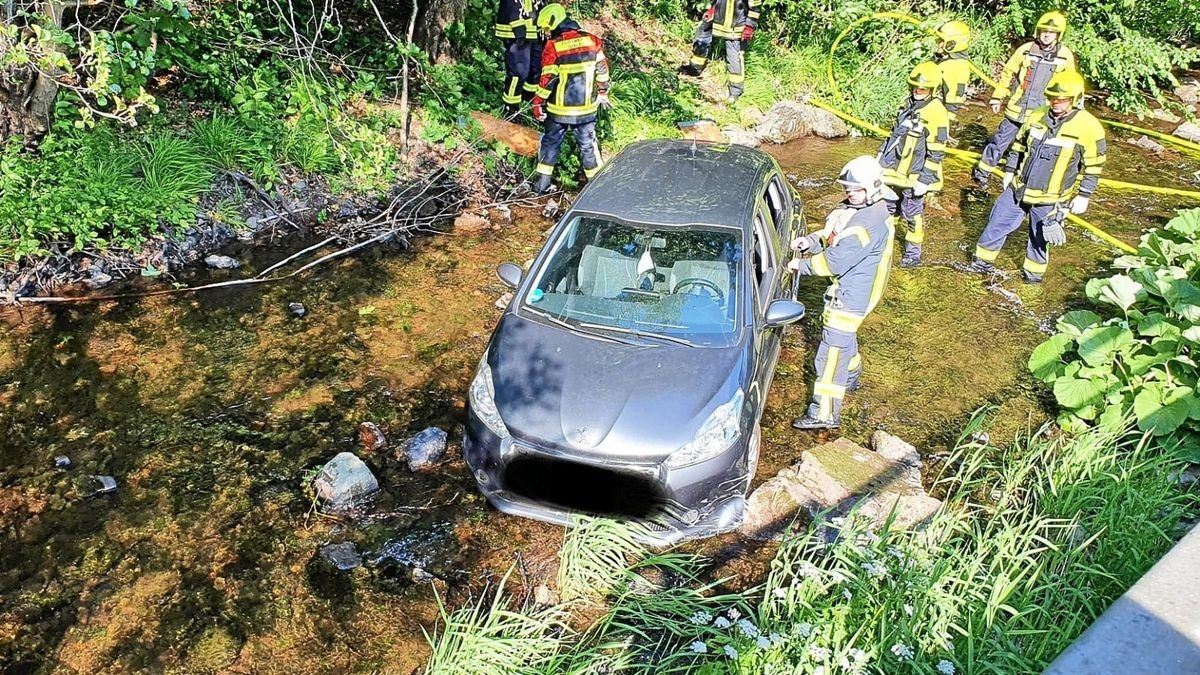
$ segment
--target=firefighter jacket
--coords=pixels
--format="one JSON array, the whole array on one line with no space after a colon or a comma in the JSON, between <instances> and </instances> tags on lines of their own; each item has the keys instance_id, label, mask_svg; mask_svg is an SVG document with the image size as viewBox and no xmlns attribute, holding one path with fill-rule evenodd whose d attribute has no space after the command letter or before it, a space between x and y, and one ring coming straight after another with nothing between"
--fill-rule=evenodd
<instances>
[{"instance_id":1,"label":"firefighter jacket","mask_svg":"<svg viewBox=\"0 0 1200 675\"><path fill-rule=\"evenodd\" d=\"M881 148L878 157L880 164L884 170L884 182L891 187L911 188L918 182L927 184L932 192L940 190L943 184L942 163L949 134L949 116L941 101L933 96L920 101L910 98L906 105L899 113L890 135Z\"/></svg>"},{"instance_id":2,"label":"firefighter jacket","mask_svg":"<svg viewBox=\"0 0 1200 675\"><path fill-rule=\"evenodd\" d=\"M998 85L991 97L996 100L1007 100L1005 115L1014 122L1021 123L1028 119L1030 112L1045 104L1044 90L1055 74L1075 69L1075 58L1070 49L1059 42L1046 51L1036 42L1029 42L1022 46L1010 57L998 79Z\"/></svg>"},{"instance_id":3,"label":"firefighter jacket","mask_svg":"<svg viewBox=\"0 0 1200 675\"><path fill-rule=\"evenodd\" d=\"M541 0L500 0L494 31L496 36L503 39L536 39L534 20L537 10L541 4Z\"/></svg>"},{"instance_id":4,"label":"firefighter jacket","mask_svg":"<svg viewBox=\"0 0 1200 675\"><path fill-rule=\"evenodd\" d=\"M1027 122L1021 127L1006 157L1007 167L1017 167L1012 185L1022 203L1033 205L1063 203L1077 193L1088 198L1097 189L1107 148L1104 128L1092 114L1082 109L1074 109L1061 118L1056 118L1047 106L1034 111Z\"/></svg>"},{"instance_id":5,"label":"firefighter jacket","mask_svg":"<svg viewBox=\"0 0 1200 675\"><path fill-rule=\"evenodd\" d=\"M855 210L844 226L830 233L819 232L809 236L812 256L801 260L798 274L832 277L833 281L826 293L826 304L823 316L824 327L854 333L879 302L887 285L893 251L894 228L890 223L886 201L880 199L872 204L859 207L844 204L839 208Z\"/></svg>"},{"instance_id":6,"label":"firefighter jacket","mask_svg":"<svg viewBox=\"0 0 1200 675\"><path fill-rule=\"evenodd\" d=\"M564 20L544 46L540 84L535 97L546 102L546 110L548 117L562 124L582 124L594 121L598 107L597 95L607 93L609 84L609 69L600 38L581 30L578 24L571 20Z\"/></svg>"},{"instance_id":7,"label":"firefighter jacket","mask_svg":"<svg viewBox=\"0 0 1200 675\"><path fill-rule=\"evenodd\" d=\"M969 59L964 51L940 55L934 59L943 77L943 83L938 91L938 95L952 120L956 117L967 96L967 91L972 75Z\"/></svg>"},{"instance_id":8,"label":"firefighter jacket","mask_svg":"<svg viewBox=\"0 0 1200 675\"><path fill-rule=\"evenodd\" d=\"M760 0L714 0L712 7L714 11L713 25L712 30L715 37L731 40L742 40L742 27L749 26L756 28L760 14L759 10Z\"/></svg>"}]
</instances>

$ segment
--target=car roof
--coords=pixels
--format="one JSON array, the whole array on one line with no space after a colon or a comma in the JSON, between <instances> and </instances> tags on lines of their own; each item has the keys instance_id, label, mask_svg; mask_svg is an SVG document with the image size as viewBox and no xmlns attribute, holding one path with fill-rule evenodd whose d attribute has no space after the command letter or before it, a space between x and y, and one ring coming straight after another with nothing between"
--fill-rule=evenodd
<instances>
[{"instance_id":1,"label":"car roof","mask_svg":"<svg viewBox=\"0 0 1200 675\"><path fill-rule=\"evenodd\" d=\"M610 216L627 221L659 225L685 225L698 224L731 226L746 229L751 226L757 191L765 174L776 168L773 159L764 153L745 146L682 140L654 140L639 142L628 146L606 164L603 170L583 189L571 209Z\"/></svg>"}]
</instances>

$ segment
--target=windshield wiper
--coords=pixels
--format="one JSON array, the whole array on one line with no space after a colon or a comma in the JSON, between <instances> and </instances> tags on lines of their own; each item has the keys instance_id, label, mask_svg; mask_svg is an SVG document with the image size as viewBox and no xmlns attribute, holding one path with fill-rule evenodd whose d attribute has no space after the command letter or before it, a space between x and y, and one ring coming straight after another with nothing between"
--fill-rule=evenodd
<instances>
[{"instance_id":1,"label":"windshield wiper","mask_svg":"<svg viewBox=\"0 0 1200 675\"><path fill-rule=\"evenodd\" d=\"M695 346L695 343L689 341L681 338L655 333L649 333L630 328L606 325L586 323L580 323L578 327L604 330L633 335L640 338L647 338L670 342L687 346Z\"/></svg>"},{"instance_id":2,"label":"windshield wiper","mask_svg":"<svg viewBox=\"0 0 1200 675\"><path fill-rule=\"evenodd\" d=\"M563 328L575 334L579 334L614 343L627 344L636 344L610 336L596 334L579 330L579 326L583 326L584 324L574 325L545 311L525 306L520 308L528 312L546 320L555 325Z\"/></svg>"}]
</instances>

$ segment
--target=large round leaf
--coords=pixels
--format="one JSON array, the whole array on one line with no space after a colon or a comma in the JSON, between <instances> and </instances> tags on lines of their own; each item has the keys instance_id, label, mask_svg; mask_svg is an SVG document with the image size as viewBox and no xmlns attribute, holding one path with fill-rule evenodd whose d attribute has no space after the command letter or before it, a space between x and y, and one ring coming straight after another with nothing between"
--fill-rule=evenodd
<instances>
[{"instance_id":1,"label":"large round leaf","mask_svg":"<svg viewBox=\"0 0 1200 675\"><path fill-rule=\"evenodd\" d=\"M1074 310L1064 313L1058 320L1056 326L1058 330L1072 337L1077 337L1086 330L1101 322L1101 318L1097 313L1087 310Z\"/></svg>"},{"instance_id":2,"label":"large round leaf","mask_svg":"<svg viewBox=\"0 0 1200 675\"><path fill-rule=\"evenodd\" d=\"M1147 386L1137 393L1134 399L1134 410L1140 430L1159 436L1174 432L1188 417L1191 405L1188 397L1169 394L1164 402L1163 388L1157 384Z\"/></svg>"},{"instance_id":3,"label":"large round leaf","mask_svg":"<svg viewBox=\"0 0 1200 675\"><path fill-rule=\"evenodd\" d=\"M1055 397L1059 404L1069 409L1076 409L1099 403L1106 391L1102 383L1094 380L1063 377L1055 381L1053 389Z\"/></svg>"},{"instance_id":4,"label":"large round leaf","mask_svg":"<svg viewBox=\"0 0 1200 675\"><path fill-rule=\"evenodd\" d=\"M1046 383L1052 382L1063 373L1064 367L1062 356L1073 344L1072 338L1068 335L1060 333L1054 335L1034 349L1028 361L1029 371L1038 379Z\"/></svg>"},{"instance_id":5,"label":"large round leaf","mask_svg":"<svg viewBox=\"0 0 1200 675\"><path fill-rule=\"evenodd\" d=\"M1078 352L1081 358L1090 366L1103 366L1112 362L1114 355L1128 349L1133 343L1133 334L1126 328L1114 325L1088 329L1078 339Z\"/></svg>"},{"instance_id":6,"label":"large round leaf","mask_svg":"<svg viewBox=\"0 0 1200 675\"><path fill-rule=\"evenodd\" d=\"M1127 310L1141 298L1145 297L1145 292L1142 285L1127 275L1115 275L1107 279L1101 280L1093 280L1087 284L1086 289L1088 296L1095 300L1116 305L1123 310Z\"/></svg>"}]
</instances>

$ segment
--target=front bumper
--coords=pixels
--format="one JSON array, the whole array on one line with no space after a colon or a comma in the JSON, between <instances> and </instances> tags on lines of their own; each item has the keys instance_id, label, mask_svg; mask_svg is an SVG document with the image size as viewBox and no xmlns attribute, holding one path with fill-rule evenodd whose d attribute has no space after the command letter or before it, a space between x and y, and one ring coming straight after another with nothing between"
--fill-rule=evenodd
<instances>
[{"instance_id":1,"label":"front bumper","mask_svg":"<svg viewBox=\"0 0 1200 675\"><path fill-rule=\"evenodd\" d=\"M668 546L689 539L706 537L736 529L742 522L749 483L760 440L756 432L710 460L677 469L668 469L663 465L582 459L575 455L541 447L520 439L498 438L470 413L463 445L464 457L481 491L497 509L510 514L562 525L570 524L572 517L580 514L615 517L608 509L595 509L573 503L571 493L628 489L633 497L627 501L623 493L608 495L618 505L616 517L640 525L637 538L649 545ZM545 468L534 481L518 475L531 465ZM638 500L645 500L646 509L633 508Z\"/></svg>"}]
</instances>

